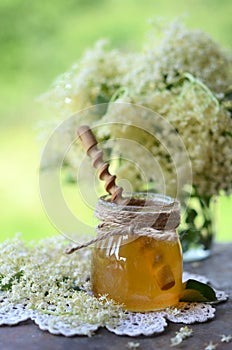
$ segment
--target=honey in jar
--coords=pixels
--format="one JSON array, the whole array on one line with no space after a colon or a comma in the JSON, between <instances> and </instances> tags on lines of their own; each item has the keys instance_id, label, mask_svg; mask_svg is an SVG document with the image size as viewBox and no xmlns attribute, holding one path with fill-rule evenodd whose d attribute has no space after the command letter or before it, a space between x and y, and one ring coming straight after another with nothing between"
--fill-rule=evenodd
<instances>
[{"instance_id":1,"label":"honey in jar","mask_svg":"<svg viewBox=\"0 0 232 350\"><path fill-rule=\"evenodd\" d=\"M108 196L102 197L97 204L96 215L102 222L99 226L104 236L109 232L108 237L96 243L92 255L92 274L91 279L94 296L105 295L119 303L126 309L132 311L150 311L168 307L178 303L182 287L182 257L181 248L176 229L179 223L179 203L170 197L148 193L132 193L129 203L125 206L110 202Z\"/></svg>"}]
</instances>

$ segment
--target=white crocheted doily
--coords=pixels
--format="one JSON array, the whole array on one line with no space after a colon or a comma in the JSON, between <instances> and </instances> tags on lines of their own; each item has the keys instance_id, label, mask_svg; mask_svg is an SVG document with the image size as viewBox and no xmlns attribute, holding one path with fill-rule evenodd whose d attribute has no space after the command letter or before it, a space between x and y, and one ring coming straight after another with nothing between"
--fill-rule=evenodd
<instances>
[{"instance_id":1,"label":"white crocheted doily","mask_svg":"<svg viewBox=\"0 0 232 350\"><path fill-rule=\"evenodd\" d=\"M209 303L181 302L174 307L158 311L143 313L138 313L125 311L116 316L110 321L105 322L105 326L109 331L119 335L135 336L142 335L150 335L163 332L169 321L176 323L192 324L196 322L205 322L210 319L214 318L215 312L215 308ZM41 330L45 330L53 334L58 334L66 336L83 335L90 335L95 331L102 326L102 323L83 323L78 320L78 315L74 318L70 318L69 315L58 315L43 313L25 308L23 304L13 304L9 302L4 292L0 292L0 325L14 325L31 318L38 326ZM204 283L209 283L206 277L185 272L183 275L183 281L192 278ZM228 297L226 293L222 291L215 290L217 296L218 302L225 301Z\"/></svg>"}]
</instances>

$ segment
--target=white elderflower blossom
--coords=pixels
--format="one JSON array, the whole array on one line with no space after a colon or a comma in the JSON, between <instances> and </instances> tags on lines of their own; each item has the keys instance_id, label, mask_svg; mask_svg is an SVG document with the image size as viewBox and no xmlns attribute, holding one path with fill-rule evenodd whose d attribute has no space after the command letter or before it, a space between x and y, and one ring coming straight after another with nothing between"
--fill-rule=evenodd
<instances>
[{"instance_id":1,"label":"white elderflower blossom","mask_svg":"<svg viewBox=\"0 0 232 350\"><path fill-rule=\"evenodd\" d=\"M176 346L180 344L185 339L191 336L192 336L193 332L193 330L189 328L186 325L185 327L181 327L179 331L177 333L176 331L176 336L172 338L171 339L171 346Z\"/></svg>"},{"instance_id":2,"label":"white elderflower blossom","mask_svg":"<svg viewBox=\"0 0 232 350\"><path fill-rule=\"evenodd\" d=\"M140 343L138 342L133 342L131 341L127 343L127 348L133 350L138 349L140 347Z\"/></svg>"},{"instance_id":3,"label":"white elderflower blossom","mask_svg":"<svg viewBox=\"0 0 232 350\"><path fill-rule=\"evenodd\" d=\"M132 59L131 55L127 54L123 54L117 49L109 50L108 40L99 40L92 49L87 50L80 61L72 66L70 70L56 79L51 90L42 96L41 99L48 103L52 100L55 111L64 116L67 116L83 108L97 104L108 102L116 91L121 87L122 78L126 73Z\"/></svg>"},{"instance_id":4,"label":"white elderflower blossom","mask_svg":"<svg viewBox=\"0 0 232 350\"><path fill-rule=\"evenodd\" d=\"M102 145L109 159L118 158L117 169L117 177L129 180L134 191L142 190L147 187L175 197L178 176L183 173L182 154L174 166L172 158L163 145L143 130L155 132L155 121L153 124L140 113L133 113L133 108L125 108L130 104L143 106L160 115L172 125L182 140L191 161L194 187L197 195L209 198L223 191L229 195L232 187L232 120L226 93L232 83L232 62L231 55L220 47L215 41L202 31L186 29L184 25L176 21L161 29L161 35L153 35L140 52L124 53L117 49L110 50L104 41L98 42L92 50L88 50L81 60L55 82L53 88L43 98L52 105L57 113L65 117L87 107L97 105L90 116L82 112L64 131L62 143L72 139L76 129L83 121L92 127L107 124L106 128L94 129L98 140L103 141ZM67 154L65 162L66 167L74 177L84 153L76 146ZM59 156L60 141L58 140L46 165L53 164ZM171 134L162 137L169 140L169 149L175 147ZM117 103L116 114L113 107L111 101ZM109 142L121 137L120 142ZM144 130L134 127L139 124ZM143 146L135 149L136 143ZM99 108L99 103L107 103ZM122 139L131 142L127 145ZM122 125L113 124L116 122Z\"/></svg>"},{"instance_id":5,"label":"white elderflower blossom","mask_svg":"<svg viewBox=\"0 0 232 350\"><path fill-rule=\"evenodd\" d=\"M231 68L232 58L231 53L227 52L206 33L200 30L188 30L182 22L178 20L172 22L160 29L155 31L153 36L146 45L147 52L153 65L153 71L158 72L158 76L163 78L168 85L174 84L178 81L180 76L187 72L199 79L211 89L215 93L224 93L232 83Z\"/></svg>"},{"instance_id":6,"label":"white elderflower blossom","mask_svg":"<svg viewBox=\"0 0 232 350\"><path fill-rule=\"evenodd\" d=\"M225 342L228 343L232 341L232 335L222 335L221 338L221 342Z\"/></svg>"},{"instance_id":7,"label":"white elderflower blossom","mask_svg":"<svg viewBox=\"0 0 232 350\"><path fill-rule=\"evenodd\" d=\"M26 308L35 310L41 313L53 315L66 322L73 325L73 327L83 323L104 325L116 316L122 315L121 307L105 297L98 299L84 289L90 275L90 258L91 250L86 249L72 256L64 253L67 242L60 236L57 236L46 240L43 240L36 244L27 244L19 239L8 240L0 244L0 263L1 267L0 282L1 295L7 297L8 303L24 304ZM4 300L0 306L4 307Z\"/></svg>"},{"instance_id":8,"label":"white elderflower blossom","mask_svg":"<svg viewBox=\"0 0 232 350\"><path fill-rule=\"evenodd\" d=\"M207 343L207 346L203 349L206 350L215 350L218 346L217 342L215 345L211 340L208 345Z\"/></svg>"},{"instance_id":9,"label":"white elderflower blossom","mask_svg":"<svg viewBox=\"0 0 232 350\"><path fill-rule=\"evenodd\" d=\"M135 95L131 98L130 102L151 108L170 122L180 136L187 150L191 161L193 176L193 183L199 195L210 197L211 196L217 194L222 190L229 193L231 189L232 177L232 139L231 135L232 129L232 121L229 112L215 102L215 98L197 81L190 81L188 77L182 84L168 93L164 92L157 92L155 97L149 92L146 96ZM126 178L134 185L134 189L138 190L144 182L142 178L142 170L148 179L157 181L157 173L151 166L152 163L150 158L145 156L144 148L148 150L161 166L167 188L168 195L175 195L175 183L176 173L183 165L180 158L180 162L177 169L173 166L172 159L168 158L162 143L157 143L152 135L146 135L141 129L137 129L133 126L140 124L141 114L133 112L124 104L121 109L117 108L115 113L109 110L102 119L101 122L108 124L108 137L114 138L119 137L126 140L132 140L144 146L135 152L134 148L124 147L123 140L120 144L112 146L112 156L120 154L122 158L134 160L134 164L122 162L118 168L118 178ZM148 120L144 119L144 129L151 130L155 128L155 124L150 126ZM125 126L110 124L117 119L118 122ZM163 191L157 183L156 191ZM156 102L159 95L162 101L162 106L159 99L157 105ZM172 145L174 147L175 139Z\"/></svg>"},{"instance_id":10,"label":"white elderflower blossom","mask_svg":"<svg viewBox=\"0 0 232 350\"><path fill-rule=\"evenodd\" d=\"M181 314L180 310L174 307L170 308L167 308L167 311L173 315L176 316L181 315Z\"/></svg>"}]
</instances>

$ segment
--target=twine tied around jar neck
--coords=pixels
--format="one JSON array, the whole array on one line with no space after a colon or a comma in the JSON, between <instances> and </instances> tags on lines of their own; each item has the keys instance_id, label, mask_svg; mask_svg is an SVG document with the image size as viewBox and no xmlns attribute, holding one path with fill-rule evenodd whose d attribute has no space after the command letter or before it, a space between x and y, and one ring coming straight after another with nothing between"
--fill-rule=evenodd
<instances>
[{"instance_id":1,"label":"twine tied around jar neck","mask_svg":"<svg viewBox=\"0 0 232 350\"><path fill-rule=\"evenodd\" d=\"M95 215L101 222L96 228L97 237L89 241L66 250L66 254L70 254L78 250L84 248L110 237L118 235L125 235L137 237L145 236L159 240L178 241L178 236L175 229L179 226L180 220L180 205L178 201L174 200L167 202L166 200L171 198L165 196L150 194L146 200L142 200L137 197L141 197L142 193L135 193L135 197L132 197L127 206L120 205L107 201L107 196L101 197L96 206Z\"/></svg>"}]
</instances>

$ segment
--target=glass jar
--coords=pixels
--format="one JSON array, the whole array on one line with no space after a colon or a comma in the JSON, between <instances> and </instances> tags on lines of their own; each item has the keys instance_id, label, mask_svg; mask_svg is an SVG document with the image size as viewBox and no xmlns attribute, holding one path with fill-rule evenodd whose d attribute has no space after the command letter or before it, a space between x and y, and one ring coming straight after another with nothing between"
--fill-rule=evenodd
<instances>
[{"instance_id":1,"label":"glass jar","mask_svg":"<svg viewBox=\"0 0 232 350\"><path fill-rule=\"evenodd\" d=\"M110 196L101 197L97 204L95 214L101 222L97 229L100 240L104 235L104 239L98 241L93 249L91 279L93 292L95 296L106 294L110 298L123 305L125 309L132 311L149 311L168 307L178 303L182 287L182 256L180 243L176 230L180 220L180 210L178 202L169 197L150 193L127 193L129 203L125 206L110 202Z\"/></svg>"}]
</instances>

